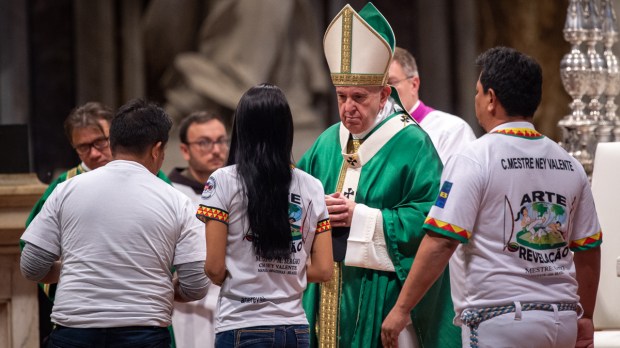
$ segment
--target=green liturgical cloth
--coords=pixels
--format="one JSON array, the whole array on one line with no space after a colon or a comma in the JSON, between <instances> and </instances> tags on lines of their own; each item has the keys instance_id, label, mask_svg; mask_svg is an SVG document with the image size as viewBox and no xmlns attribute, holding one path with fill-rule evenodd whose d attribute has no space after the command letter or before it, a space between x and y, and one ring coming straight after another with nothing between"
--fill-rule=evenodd
<instances>
[{"instance_id":1,"label":"green liturgical cloth","mask_svg":"<svg viewBox=\"0 0 620 348\"><path fill-rule=\"evenodd\" d=\"M412 263L424 233L422 226L425 218L437 195L442 167L441 162L428 136L405 113L394 113L388 117L363 139L364 143L373 143L371 139L397 117L400 125L376 151L373 156L362 164L355 199L356 203L380 210L383 223L383 231L389 256L394 266L394 272L347 266L343 263L337 264L335 288L326 284L310 284L304 295L304 305L312 332L312 345L316 346L317 342L338 347L381 347L380 334L381 324L395 303ZM451 299L448 273L447 269L412 312L411 316L421 347L461 347L460 329L452 324L454 313ZM339 122L324 132L298 163L298 167L316 177L323 183L326 195L342 189L343 174L346 163L341 138L350 136ZM320 311L331 311L336 324L330 323Z\"/></svg>"}]
</instances>

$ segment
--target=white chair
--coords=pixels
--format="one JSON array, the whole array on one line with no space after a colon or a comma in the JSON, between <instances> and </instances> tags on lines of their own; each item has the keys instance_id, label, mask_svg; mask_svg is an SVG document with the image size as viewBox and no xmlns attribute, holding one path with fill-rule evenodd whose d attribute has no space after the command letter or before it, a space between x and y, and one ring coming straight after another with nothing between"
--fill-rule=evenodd
<instances>
[{"instance_id":1,"label":"white chair","mask_svg":"<svg viewBox=\"0 0 620 348\"><path fill-rule=\"evenodd\" d=\"M620 347L620 225L616 219L620 214L620 142L613 143L599 143L596 151L594 168L592 176L592 190L597 211L603 233L603 242L601 246L601 273L596 306L594 315L595 335L594 339L596 348L605 348Z\"/></svg>"}]
</instances>

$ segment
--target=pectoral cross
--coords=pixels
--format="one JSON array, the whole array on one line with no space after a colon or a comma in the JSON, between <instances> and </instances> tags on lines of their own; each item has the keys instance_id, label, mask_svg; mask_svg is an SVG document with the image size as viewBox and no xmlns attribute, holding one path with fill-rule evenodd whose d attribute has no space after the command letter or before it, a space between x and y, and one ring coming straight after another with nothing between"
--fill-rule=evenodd
<instances>
[{"instance_id":1,"label":"pectoral cross","mask_svg":"<svg viewBox=\"0 0 620 348\"><path fill-rule=\"evenodd\" d=\"M401 117L401 121L406 124L411 122L411 118L406 114L402 114Z\"/></svg>"},{"instance_id":2,"label":"pectoral cross","mask_svg":"<svg viewBox=\"0 0 620 348\"><path fill-rule=\"evenodd\" d=\"M349 197L355 194L355 191L354 191L349 187L346 192L342 193L346 196L347 199L351 198Z\"/></svg>"}]
</instances>

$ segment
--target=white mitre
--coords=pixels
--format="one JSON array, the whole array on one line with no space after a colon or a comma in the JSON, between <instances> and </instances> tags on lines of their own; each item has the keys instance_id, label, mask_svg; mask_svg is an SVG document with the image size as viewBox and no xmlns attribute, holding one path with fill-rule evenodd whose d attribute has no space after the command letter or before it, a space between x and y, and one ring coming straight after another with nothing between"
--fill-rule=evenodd
<instances>
[{"instance_id":1,"label":"white mitre","mask_svg":"<svg viewBox=\"0 0 620 348\"><path fill-rule=\"evenodd\" d=\"M395 38L391 27L387 21L371 2L369 3L358 13L348 4L337 14L328 27L323 40L326 59L331 73L332 81L335 86L383 86L387 84L389 67L392 59L395 45Z\"/></svg>"}]
</instances>

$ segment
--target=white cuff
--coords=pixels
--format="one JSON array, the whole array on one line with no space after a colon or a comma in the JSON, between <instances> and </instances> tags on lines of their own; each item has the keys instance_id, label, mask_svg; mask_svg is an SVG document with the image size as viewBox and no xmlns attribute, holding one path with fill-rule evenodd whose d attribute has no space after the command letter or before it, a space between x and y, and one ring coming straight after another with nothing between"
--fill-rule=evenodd
<instances>
[{"instance_id":1,"label":"white cuff","mask_svg":"<svg viewBox=\"0 0 620 348\"><path fill-rule=\"evenodd\" d=\"M385 240L382 215L380 209L371 208L363 204L358 203L355 208L352 219L349 236L347 240L347 248L344 261L345 265L378 270L395 272L395 268L389 256Z\"/></svg>"}]
</instances>

